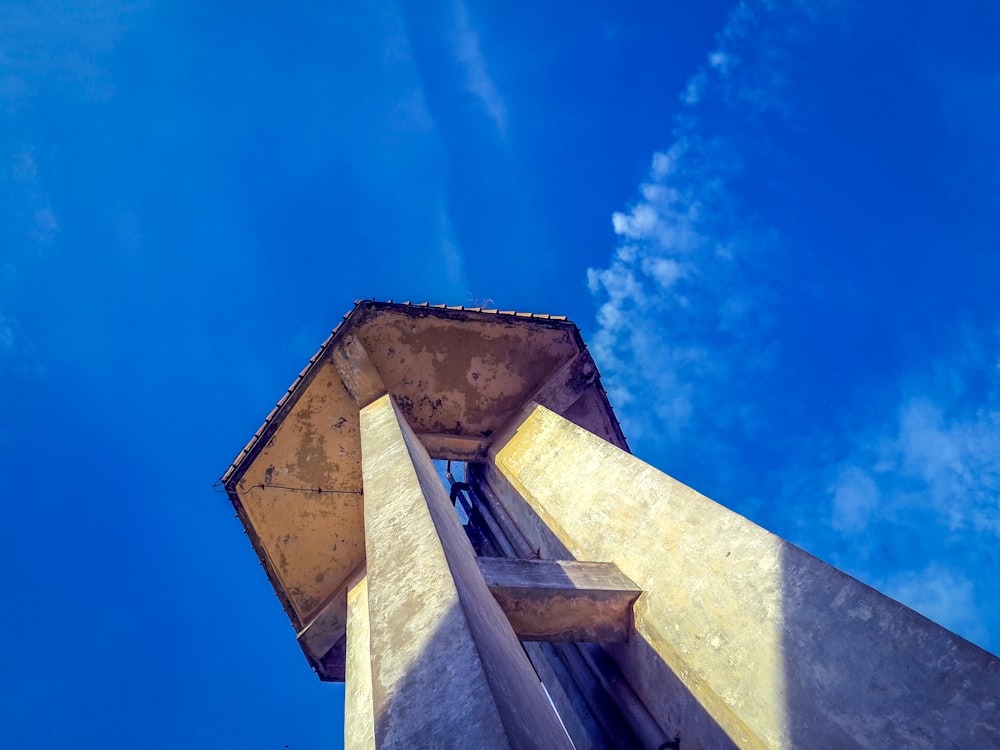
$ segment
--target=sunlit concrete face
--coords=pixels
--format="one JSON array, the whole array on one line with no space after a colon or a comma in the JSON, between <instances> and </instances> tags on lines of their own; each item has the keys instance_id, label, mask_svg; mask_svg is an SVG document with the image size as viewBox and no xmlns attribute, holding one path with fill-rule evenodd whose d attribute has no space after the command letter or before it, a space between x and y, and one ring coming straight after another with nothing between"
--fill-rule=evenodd
<instances>
[{"instance_id":1,"label":"sunlit concrete face","mask_svg":"<svg viewBox=\"0 0 1000 750\"><path fill-rule=\"evenodd\" d=\"M362 485L358 412L332 363L320 367L309 387L303 392L235 485L248 523L258 539L272 573L299 623L307 623L330 596L336 592L347 575L364 560L364 544L357 532L363 522ZM306 492L287 488L323 489L329 492Z\"/></svg>"},{"instance_id":2,"label":"sunlit concrete face","mask_svg":"<svg viewBox=\"0 0 1000 750\"><path fill-rule=\"evenodd\" d=\"M427 452L404 420L388 394L361 409L364 478L366 486L365 527L366 534L372 706L375 743L378 748L427 748L506 747L545 750L572 748L514 632L480 574L474 553Z\"/></svg>"},{"instance_id":3,"label":"sunlit concrete face","mask_svg":"<svg viewBox=\"0 0 1000 750\"><path fill-rule=\"evenodd\" d=\"M348 582L348 612L346 658L345 725L344 731L345 747L355 750L369 750L375 747L375 729L372 699L372 679L370 659L371 649L367 576L360 572Z\"/></svg>"},{"instance_id":4,"label":"sunlit concrete face","mask_svg":"<svg viewBox=\"0 0 1000 750\"><path fill-rule=\"evenodd\" d=\"M225 476L226 488L311 661L322 679L341 680L350 672L348 746L472 746L557 747L567 741L537 679L555 679L553 701L567 712L566 730L585 747L632 746L663 748L680 735L684 747L1000 747L1000 661L630 455L576 328L560 320L451 309L360 302L312 361ZM466 486L485 525L467 536L433 467L432 456L472 462ZM501 552L509 559L477 559L471 541L477 535ZM463 699L441 707L441 691Z\"/></svg>"},{"instance_id":5,"label":"sunlit concrete face","mask_svg":"<svg viewBox=\"0 0 1000 750\"><path fill-rule=\"evenodd\" d=\"M1000 747L1000 660L783 540L541 406L530 407L495 441L484 470L493 490L542 556L613 562L644 591L634 606L635 636L627 643L606 646L650 711L669 733L684 737L683 747L977 747Z\"/></svg>"},{"instance_id":6,"label":"sunlit concrete face","mask_svg":"<svg viewBox=\"0 0 1000 750\"><path fill-rule=\"evenodd\" d=\"M433 457L483 461L496 430L529 399L540 402L604 439L625 448L625 442L598 380L598 373L573 324L549 317L362 302L344 319L224 477L225 486L310 661L323 679L343 680L342 658L327 659L335 646L343 652L347 618L347 579L365 559L359 410L376 397L391 392L402 415Z\"/></svg>"}]
</instances>

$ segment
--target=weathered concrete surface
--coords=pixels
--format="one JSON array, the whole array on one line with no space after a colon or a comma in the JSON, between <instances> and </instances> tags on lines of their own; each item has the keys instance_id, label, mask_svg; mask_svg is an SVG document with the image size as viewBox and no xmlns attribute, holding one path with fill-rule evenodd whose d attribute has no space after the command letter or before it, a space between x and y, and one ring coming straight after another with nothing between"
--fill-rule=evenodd
<instances>
[{"instance_id":1,"label":"weathered concrete surface","mask_svg":"<svg viewBox=\"0 0 1000 750\"><path fill-rule=\"evenodd\" d=\"M490 443L490 439L460 437L449 435L423 433L417 435L420 441L431 456L437 459L446 459L459 462L482 461L486 459Z\"/></svg>"},{"instance_id":2,"label":"weathered concrete surface","mask_svg":"<svg viewBox=\"0 0 1000 750\"><path fill-rule=\"evenodd\" d=\"M372 312L359 321L354 335L362 342L389 391L395 395L401 412L416 432L482 438L491 436L516 409L565 363L577 354L578 347L571 329L557 325L526 326L522 321L496 318L483 322L437 315L407 315L388 310Z\"/></svg>"},{"instance_id":3,"label":"weathered concrete surface","mask_svg":"<svg viewBox=\"0 0 1000 750\"><path fill-rule=\"evenodd\" d=\"M372 700L372 685L370 659L370 623L366 575L362 572L349 582L347 594L347 650L345 692L345 750L374 750L374 718Z\"/></svg>"},{"instance_id":4,"label":"weathered concrete surface","mask_svg":"<svg viewBox=\"0 0 1000 750\"><path fill-rule=\"evenodd\" d=\"M446 558L389 397L382 398L361 411L369 611L378 613L370 619L372 694L376 746L380 748L441 747L469 747L478 741L488 746L507 747L508 742L450 572Z\"/></svg>"},{"instance_id":5,"label":"weathered concrete surface","mask_svg":"<svg viewBox=\"0 0 1000 750\"><path fill-rule=\"evenodd\" d=\"M329 598L313 617L297 635L300 644L306 652L321 657L329 652L345 634L347 625L348 585L346 581L343 586Z\"/></svg>"},{"instance_id":6,"label":"weathered concrete surface","mask_svg":"<svg viewBox=\"0 0 1000 750\"><path fill-rule=\"evenodd\" d=\"M627 642L631 627L631 606L642 591L612 563L542 560L528 560L481 557L477 561L487 586L521 640L601 642Z\"/></svg>"},{"instance_id":7,"label":"weathered concrete surface","mask_svg":"<svg viewBox=\"0 0 1000 750\"><path fill-rule=\"evenodd\" d=\"M543 682L548 686L554 678L562 689L561 698L549 690L576 747L659 750L670 745L675 736L668 736L632 689L616 664L604 651L608 644L600 645L593 643L524 642L525 648ZM541 549L532 545L505 509L487 483L485 464L466 465L465 475L478 504L492 514L502 529L493 532L508 538L509 555L535 561ZM521 498L517 496L518 502L536 520ZM508 494L517 495L507 483ZM496 481L505 481L497 474ZM579 719L575 724L568 719ZM673 701L679 709L682 704Z\"/></svg>"},{"instance_id":8,"label":"weathered concrete surface","mask_svg":"<svg viewBox=\"0 0 1000 750\"><path fill-rule=\"evenodd\" d=\"M428 454L396 410L389 395L361 410L369 610L378 614L370 619L373 711L376 747L458 747L570 748L569 742L514 634L480 575L473 553Z\"/></svg>"},{"instance_id":9,"label":"weathered concrete surface","mask_svg":"<svg viewBox=\"0 0 1000 750\"><path fill-rule=\"evenodd\" d=\"M338 347L331 348L331 358L347 390L360 409L388 392L380 374L371 361L361 342L353 335L344 335Z\"/></svg>"},{"instance_id":10,"label":"weathered concrete surface","mask_svg":"<svg viewBox=\"0 0 1000 750\"><path fill-rule=\"evenodd\" d=\"M544 403L619 446L626 444L576 327L563 319L534 315L360 301L312 359L223 477L227 492L279 598L300 638L301 646L322 679L337 680L339 671L325 669L328 654L320 651L347 619L343 595L346 577L365 559L358 409L390 391L426 448L435 457L466 461L484 461L493 433L529 399Z\"/></svg>"},{"instance_id":11,"label":"weathered concrete surface","mask_svg":"<svg viewBox=\"0 0 1000 750\"><path fill-rule=\"evenodd\" d=\"M543 407L533 407L493 442L494 469L486 469L492 489L542 556L614 562L645 591L634 606L636 636L629 643L608 647L630 682L667 732L681 735L683 748L726 746L731 740L742 747L868 747L984 748L1000 746L1000 660L831 567ZM685 690L698 702L683 708Z\"/></svg>"},{"instance_id":12,"label":"weathered concrete surface","mask_svg":"<svg viewBox=\"0 0 1000 750\"><path fill-rule=\"evenodd\" d=\"M310 387L290 409L281 426L265 444L229 494L235 496L248 531L297 630L301 630L341 587L348 574L364 561L362 491L359 426L357 406L345 388L335 366L326 363L315 375Z\"/></svg>"}]
</instances>

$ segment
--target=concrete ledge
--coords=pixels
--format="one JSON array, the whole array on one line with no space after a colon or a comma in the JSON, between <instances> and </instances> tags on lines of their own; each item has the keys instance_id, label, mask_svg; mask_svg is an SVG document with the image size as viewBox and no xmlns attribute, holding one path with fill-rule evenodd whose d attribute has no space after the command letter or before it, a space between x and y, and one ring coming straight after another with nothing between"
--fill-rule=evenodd
<instances>
[{"instance_id":1,"label":"concrete ledge","mask_svg":"<svg viewBox=\"0 0 1000 750\"><path fill-rule=\"evenodd\" d=\"M480 557L477 561L489 589L500 605L520 640L536 641L627 642L631 630L632 606L642 590L613 563L543 560L528 560Z\"/></svg>"},{"instance_id":2,"label":"concrete ledge","mask_svg":"<svg viewBox=\"0 0 1000 750\"><path fill-rule=\"evenodd\" d=\"M490 440L471 438L445 434L421 433L416 436L432 458L449 460L461 462L479 462L485 460L490 446Z\"/></svg>"},{"instance_id":3,"label":"concrete ledge","mask_svg":"<svg viewBox=\"0 0 1000 750\"><path fill-rule=\"evenodd\" d=\"M331 356L334 364L347 390L361 408L365 407L387 392L381 376L371 361L364 347L356 337L350 336L345 339L340 348L334 350Z\"/></svg>"}]
</instances>

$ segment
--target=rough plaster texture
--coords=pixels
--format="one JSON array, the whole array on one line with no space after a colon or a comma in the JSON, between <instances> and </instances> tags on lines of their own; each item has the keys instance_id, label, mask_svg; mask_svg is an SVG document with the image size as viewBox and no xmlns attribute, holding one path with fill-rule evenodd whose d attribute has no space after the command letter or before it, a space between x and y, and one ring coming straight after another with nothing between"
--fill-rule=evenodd
<instances>
[{"instance_id":1,"label":"rough plaster texture","mask_svg":"<svg viewBox=\"0 0 1000 750\"><path fill-rule=\"evenodd\" d=\"M665 729L680 734L683 748L722 747L733 741L742 747L986 748L1000 746L1000 660L831 567L543 407L535 406L493 443L494 468L486 468L491 487L543 556L614 562L645 591L634 607L636 635L628 644L609 647L627 678Z\"/></svg>"},{"instance_id":2,"label":"rough plaster texture","mask_svg":"<svg viewBox=\"0 0 1000 750\"><path fill-rule=\"evenodd\" d=\"M372 700L372 684L370 660L370 630L367 577L362 574L350 583L347 594L347 652L345 690L345 750L374 750L374 720Z\"/></svg>"},{"instance_id":3,"label":"rough plaster texture","mask_svg":"<svg viewBox=\"0 0 1000 750\"><path fill-rule=\"evenodd\" d=\"M396 396L399 409L408 423L419 433L459 435L470 437L489 437L500 427L504 419L578 351L572 330L560 325L528 326L516 320L493 319L488 325L469 325L466 320L429 315L416 319L412 315L373 314L359 322L355 333L381 377L388 391Z\"/></svg>"},{"instance_id":4,"label":"rough plaster texture","mask_svg":"<svg viewBox=\"0 0 1000 750\"><path fill-rule=\"evenodd\" d=\"M238 497L250 531L269 568L297 629L307 624L342 586L347 575L364 560L360 454L357 408L333 364L327 364L317 372L309 390L296 402L281 425L237 483ZM284 489L289 488L324 488L338 492L318 493Z\"/></svg>"},{"instance_id":5,"label":"rough plaster texture","mask_svg":"<svg viewBox=\"0 0 1000 750\"><path fill-rule=\"evenodd\" d=\"M497 601L520 640L553 641L612 642L627 641L631 628L631 605L641 592L613 563L515 559L480 557L477 561L489 590Z\"/></svg>"},{"instance_id":6,"label":"rough plaster texture","mask_svg":"<svg viewBox=\"0 0 1000 750\"><path fill-rule=\"evenodd\" d=\"M433 457L480 461L486 457L492 435L527 399L542 403L618 445L626 444L599 382L597 370L574 324L550 317L360 301L331 334L223 477L226 490L313 667L324 680L344 679L338 665L346 616L346 579L365 559L359 423L359 410L384 393L391 392L409 424Z\"/></svg>"},{"instance_id":7,"label":"rough plaster texture","mask_svg":"<svg viewBox=\"0 0 1000 750\"><path fill-rule=\"evenodd\" d=\"M545 695L540 682L508 621L487 587L472 548L429 456L397 410L400 427L457 588L458 595L511 746L515 748L532 748L557 750L571 747L567 736Z\"/></svg>"},{"instance_id":8,"label":"rough plaster texture","mask_svg":"<svg viewBox=\"0 0 1000 750\"><path fill-rule=\"evenodd\" d=\"M371 633L372 689L377 747L474 747L567 748L571 746L507 620L486 587L471 548L426 451L386 395L361 411L363 469L366 492L365 517Z\"/></svg>"},{"instance_id":9,"label":"rough plaster texture","mask_svg":"<svg viewBox=\"0 0 1000 750\"><path fill-rule=\"evenodd\" d=\"M375 742L378 748L446 747L461 748L478 744L500 748L509 746L472 635L461 608L455 584L389 397L382 398L361 411L363 470L366 491L365 516L369 612L377 613L370 620L372 690Z\"/></svg>"}]
</instances>

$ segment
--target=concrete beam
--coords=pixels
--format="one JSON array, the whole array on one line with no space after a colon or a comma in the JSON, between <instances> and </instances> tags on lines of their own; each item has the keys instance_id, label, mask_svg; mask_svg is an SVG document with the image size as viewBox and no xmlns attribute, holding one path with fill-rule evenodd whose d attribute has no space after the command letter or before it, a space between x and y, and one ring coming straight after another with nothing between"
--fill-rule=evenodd
<instances>
[{"instance_id":1,"label":"concrete beam","mask_svg":"<svg viewBox=\"0 0 1000 750\"><path fill-rule=\"evenodd\" d=\"M519 638L523 640L544 641L627 642L631 630L632 604L641 593L640 589L612 563L545 560L528 560L480 557L478 563L486 583L503 610Z\"/></svg>"},{"instance_id":2,"label":"concrete beam","mask_svg":"<svg viewBox=\"0 0 1000 750\"><path fill-rule=\"evenodd\" d=\"M361 409L388 392L381 376L361 342L355 336L347 336L340 345L332 351L331 358L347 390Z\"/></svg>"},{"instance_id":3,"label":"concrete beam","mask_svg":"<svg viewBox=\"0 0 1000 750\"><path fill-rule=\"evenodd\" d=\"M573 404L599 377L597 368L589 352L585 348L554 372L535 392L529 400L542 404L554 411L561 413Z\"/></svg>"},{"instance_id":4,"label":"concrete beam","mask_svg":"<svg viewBox=\"0 0 1000 750\"><path fill-rule=\"evenodd\" d=\"M451 460L461 462L480 462L486 460L491 440L464 437L445 434L419 433L417 437L433 459Z\"/></svg>"},{"instance_id":5,"label":"concrete beam","mask_svg":"<svg viewBox=\"0 0 1000 750\"><path fill-rule=\"evenodd\" d=\"M318 661L310 660L318 675L323 681L332 682L344 682L346 670L347 648L346 632Z\"/></svg>"},{"instance_id":6,"label":"concrete beam","mask_svg":"<svg viewBox=\"0 0 1000 750\"><path fill-rule=\"evenodd\" d=\"M300 645L313 663L319 662L346 634L347 626L348 585L345 580L345 584L326 601L318 612L297 635ZM327 679L343 679L343 675L327 677Z\"/></svg>"},{"instance_id":7,"label":"concrete beam","mask_svg":"<svg viewBox=\"0 0 1000 750\"><path fill-rule=\"evenodd\" d=\"M376 748L440 747L553 748L568 750L572 747L509 623L485 585L471 547L426 450L403 419L388 395L361 410L362 463L365 492L365 519L374 736Z\"/></svg>"},{"instance_id":8,"label":"concrete beam","mask_svg":"<svg viewBox=\"0 0 1000 750\"><path fill-rule=\"evenodd\" d=\"M541 556L612 561L645 592L634 606L635 634L629 642L606 647L667 736L681 736L683 747L862 747L963 748L1000 746L1000 660L727 509L545 408L534 404L506 433L496 436L486 474L492 490Z\"/></svg>"}]
</instances>

